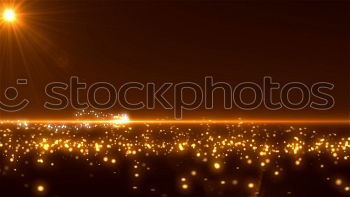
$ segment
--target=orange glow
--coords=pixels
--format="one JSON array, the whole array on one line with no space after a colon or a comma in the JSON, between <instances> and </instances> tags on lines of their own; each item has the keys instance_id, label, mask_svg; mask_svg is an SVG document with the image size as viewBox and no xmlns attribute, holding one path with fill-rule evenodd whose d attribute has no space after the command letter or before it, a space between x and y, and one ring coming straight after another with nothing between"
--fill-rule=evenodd
<instances>
[{"instance_id":1,"label":"orange glow","mask_svg":"<svg viewBox=\"0 0 350 197\"><path fill-rule=\"evenodd\" d=\"M240 119L234 120L230 119L224 120L200 120L196 119L186 120L159 120L155 119L145 120L135 120L121 121L111 120L91 119L81 120L67 119L63 120L53 119L51 120L0 120L0 124L122 124L167 124L249 124L253 123L258 124L350 124L350 119L254 119L238 120Z\"/></svg>"},{"instance_id":2,"label":"orange glow","mask_svg":"<svg viewBox=\"0 0 350 197\"><path fill-rule=\"evenodd\" d=\"M14 10L12 9L6 9L3 13L3 20L6 22L15 22L16 20L16 14Z\"/></svg>"}]
</instances>

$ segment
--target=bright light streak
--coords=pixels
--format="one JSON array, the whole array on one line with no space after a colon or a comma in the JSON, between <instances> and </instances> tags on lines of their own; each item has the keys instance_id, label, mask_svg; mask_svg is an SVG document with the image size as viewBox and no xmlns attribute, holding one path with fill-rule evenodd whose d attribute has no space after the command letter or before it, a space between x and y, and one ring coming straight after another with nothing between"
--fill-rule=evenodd
<instances>
[{"instance_id":1,"label":"bright light streak","mask_svg":"<svg viewBox=\"0 0 350 197\"><path fill-rule=\"evenodd\" d=\"M201 120L197 119L185 120L159 120L155 119L143 120L132 120L125 114L121 115L115 116L113 119L91 119L77 120L73 119L59 120L55 119L49 120L0 120L0 124L109 124L113 125L130 124L318 124L337 124L350 125L350 119L248 119L242 120L238 119L232 120L233 119L222 120L218 120L214 119L210 120Z\"/></svg>"},{"instance_id":2,"label":"bright light streak","mask_svg":"<svg viewBox=\"0 0 350 197\"><path fill-rule=\"evenodd\" d=\"M6 9L3 13L3 20L6 22L15 22L16 20L16 14L14 10L12 9Z\"/></svg>"},{"instance_id":3,"label":"bright light streak","mask_svg":"<svg viewBox=\"0 0 350 197\"><path fill-rule=\"evenodd\" d=\"M130 121L129 117L127 116L129 115L123 114L122 115L114 116L114 120L112 120L112 123L115 124L119 125L120 124L128 124Z\"/></svg>"}]
</instances>

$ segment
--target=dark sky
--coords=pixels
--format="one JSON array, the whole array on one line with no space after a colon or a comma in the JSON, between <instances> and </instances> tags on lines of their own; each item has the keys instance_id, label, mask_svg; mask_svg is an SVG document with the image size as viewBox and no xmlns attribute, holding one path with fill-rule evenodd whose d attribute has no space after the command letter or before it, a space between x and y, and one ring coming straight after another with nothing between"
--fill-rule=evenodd
<instances>
[{"instance_id":1,"label":"dark sky","mask_svg":"<svg viewBox=\"0 0 350 197\"><path fill-rule=\"evenodd\" d=\"M335 97L336 105L334 109L326 112L318 112L310 110L293 112L285 110L270 112L262 108L254 111L244 112L237 109L224 111L220 105L213 110L189 112L184 116L231 117L279 116L283 113L286 117L315 116L334 117L347 116L349 112L349 55L350 31L349 3L345 1L283 1L227 1L223 2L209 1L169 1L165 2L119 1L80 1L62 0L58 1L34 1L20 5L22 25L16 28L17 40L2 28L0 36L2 46L0 54L2 90L15 82L18 77L29 78L29 88L24 88L23 95L28 96L33 100L31 108L15 116L46 115L41 106L47 98L42 95L44 84L50 81L66 81L74 74L86 82L107 81L117 85L127 81L150 82L173 82L190 81L203 83L205 76L213 76L216 81L225 81L234 85L244 81L253 81L261 84L263 76L271 76L277 82L299 81L310 85L316 82L323 81L334 83L336 88L331 94ZM152 111L144 111L130 112L136 116L171 116L172 112L159 109ZM50 113L49 116L62 115L69 117L73 110L65 110L64 112ZM14 114L1 113L3 118ZM115 112L121 111L116 107Z\"/></svg>"}]
</instances>

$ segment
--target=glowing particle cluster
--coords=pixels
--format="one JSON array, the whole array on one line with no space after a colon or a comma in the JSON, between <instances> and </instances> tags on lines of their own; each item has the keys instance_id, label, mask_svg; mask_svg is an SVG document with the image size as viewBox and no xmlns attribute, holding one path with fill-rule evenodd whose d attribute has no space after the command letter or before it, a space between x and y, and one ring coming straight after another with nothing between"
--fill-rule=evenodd
<instances>
[{"instance_id":1,"label":"glowing particle cluster","mask_svg":"<svg viewBox=\"0 0 350 197\"><path fill-rule=\"evenodd\" d=\"M221 124L214 127L210 124L179 125L161 124L128 125L129 118L125 114L117 117L111 122L104 124L49 124L45 123L39 124L20 123L16 124L0 124L0 153L10 167L14 168L29 156L35 157L36 164L42 166L55 166L54 162L50 160L51 156L60 153L68 155L85 162L90 166L100 165L118 167L119 161L126 159L133 160L132 172L131 176L135 181L131 189L139 190L137 183L143 179L145 172L152 168L136 158L160 157L190 155L192 159L205 165L215 174L219 174L229 168L239 171L242 166L255 167L263 172L269 169L271 177L283 177L285 173L280 162L280 158L290 158L297 169L304 165L305 157L309 155L319 158L319 168L324 169L329 165L337 165L349 162L350 150L350 138L346 133L324 132L309 129L305 127L282 126L277 129L272 126L249 124ZM193 180L200 180L204 183L210 182L208 177L198 168L194 167L187 171L185 176L179 178L179 190L189 191ZM230 177L226 176L218 179L216 183L222 187L236 187L240 185L253 192L260 186L259 182L248 180L238 180L235 176ZM331 181L345 192L349 191L349 185L346 180L338 178ZM237 164L233 165L226 162L230 158L234 158ZM43 192L46 188L42 185L37 187L37 192ZM92 114L100 118L105 118L100 114ZM324 162L325 157L330 162ZM75 116L80 117L81 113Z\"/></svg>"}]
</instances>

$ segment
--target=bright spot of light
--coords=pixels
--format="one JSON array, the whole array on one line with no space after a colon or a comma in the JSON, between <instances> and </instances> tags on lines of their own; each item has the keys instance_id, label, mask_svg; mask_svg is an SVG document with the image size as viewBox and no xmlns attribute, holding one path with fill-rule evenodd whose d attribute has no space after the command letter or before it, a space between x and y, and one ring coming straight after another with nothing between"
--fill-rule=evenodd
<instances>
[{"instance_id":1,"label":"bright spot of light","mask_svg":"<svg viewBox=\"0 0 350 197\"><path fill-rule=\"evenodd\" d=\"M335 185L342 185L342 180L340 179L336 179L335 183L337 184Z\"/></svg>"},{"instance_id":2,"label":"bright spot of light","mask_svg":"<svg viewBox=\"0 0 350 197\"><path fill-rule=\"evenodd\" d=\"M189 186L187 185L189 184L182 184L182 189L187 190Z\"/></svg>"},{"instance_id":3,"label":"bright spot of light","mask_svg":"<svg viewBox=\"0 0 350 197\"><path fill-rule=\"evenodd\" d=\"M197 174L198 173L194 170L192 170L191 173L192 176L196 176Z\"/></svg>"},{"instance_id":4,"label":"bright spot of light","mask_svg":"<svg viewBox=\"0 0 350 197\"><path fill-rule=\"evenodd\" d=\"M216 169L220 169L221 167L220 163L214 163L214 168Z\"/></svg>"},{"instance_id":5,"label":"bright spot of light","mask_svg":"<svg viewBox=\"0 0 350 197\"><path fill-rule=\"evenodd\" d=\"M3 20L7 22L14 22L16 19L16 14L14 10L12 9L6 9L3 13Z\"/></svg>"},{"instance_id":6,"label":"bright spot of light","mask_svg":"<svg viewBox=\"0 0 350 197\"><path fill-rule=\"evenodd\" d=\"M112 123L119 125L120 124L126 124L130 122L130 120L127 114L121 114L123 115L114 116L114 120L112 120Z\"/></svg>"},{"instance_id":7,"label":"bright spot of light","mask_svg":"<svg viewBox=\"0 0 350 197\"><path fill-rule=\"evenodd\" d=\"M252 189L253 187L254 189L254 183L249 183L248 186L248 188Z\"/></svg>"},{"instance_id":8,"label":"bright spot of light","mask_svg":"<svg viewBox=\"0 0 350 197\"><path fill-rule=\"evenodd\" d=\"M46 188L42 185L38 185L37 188L38 193L39 192L43 192L45 189Z\"/></svg>"}]
</instances>

